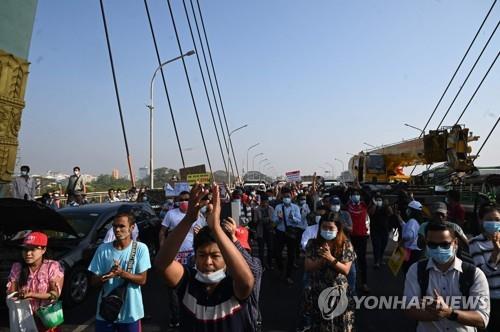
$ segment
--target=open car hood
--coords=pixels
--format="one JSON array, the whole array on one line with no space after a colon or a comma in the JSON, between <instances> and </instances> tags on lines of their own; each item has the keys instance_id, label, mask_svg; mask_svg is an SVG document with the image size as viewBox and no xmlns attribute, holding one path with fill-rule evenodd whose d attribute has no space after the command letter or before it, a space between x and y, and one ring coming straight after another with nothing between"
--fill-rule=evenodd
<instances>
[{"instance_id":1,"label":"open car hood","mask_svg":"<svg viewBox=\"0 0 500 332\"><path fill-rule=\"evenodd\" d=\"M49 207L35 201L30 201L13 198L0 198L0 214L3 218L0 218L0 233L11 234L24 230L50 230L62 232L77 236L75 231L62 215Z\"/></svg>"}]
</instances>

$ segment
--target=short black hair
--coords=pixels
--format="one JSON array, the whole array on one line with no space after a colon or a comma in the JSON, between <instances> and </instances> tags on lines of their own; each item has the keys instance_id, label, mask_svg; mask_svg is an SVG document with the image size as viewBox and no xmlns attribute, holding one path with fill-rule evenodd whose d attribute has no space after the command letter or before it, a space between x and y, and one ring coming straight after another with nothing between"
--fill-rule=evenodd
<instances>
[{"instance_id":1,"label":"short black hair","mask_svg":"<svg viewBox=\"0 0 500 332\"><path fill-rule=\"evenodd\" d=\"M426 238L429 231L449 231L452 238L455 239L456 237L455 231L454 230L449 224L445 223L429 222L426 227L425 232Z\"/></svg>"},{"instance_id":2,"label":"short black hair","mask_svg":"<svg viewBox=\"0 0 500 332\"><path fill-rule=\"evenodd\" d=\"M190 192L188 191L183 191L177 196L187 195L185 194L190 195Z\"/></svg>"},{"instance_id":3,"label":"short black hair","mask_svg":"<svg viewBox=\"0 0 500 332\"><path fill-rule=\"evenodd\" d=\"M213 243L217 243L215 236L212 230L207 226L201 228L198 233L194 236L193 245L194 252L196 253L197 249L207 244Z\"/></svg>"},{"instance_id":4,"label":"short black hair","mask_svg":"<svg viewBox=\"0 0 500 332\"><path fill-rule=\"evenodd\" d=\"M28 172L30 171L30 167L27 165L22 165L20 168L21 172L22 170L26 170Z\"/></svg>"},{"instance_id":5,"label":"short black hair","mask_svg":"<svg viewBox=\"0 0 500 332\"><path fill-rule=\"evenodd\" d=\"M117 219L123 217L127 217L130 226L135 224L135 217L133 213L129 212L120 212L116 214L113 219Z\"/></svg>"},{"instance_id":6,"label":"short black hair","mask_svg":"<svg viewBox=\"0 0 500 332\"><path fill-rule=\"evenodd\" d=\"M488 202L480 206L478 214L480 219L483 219L485 215L490 213L492 212L499 211L499 209L496 205L496 204L492 202Z\"/></svg>"},{"instance_id":7,"label":"short black hair","mask_svg":"<svg viewBox=\"0 0 500 332\"><path fill-rule=\"evenodd\" d=\"M73 171L77 170L80 171L80 167L79 166L75 166L73 169Z\"/></svg>"}]
</instances>

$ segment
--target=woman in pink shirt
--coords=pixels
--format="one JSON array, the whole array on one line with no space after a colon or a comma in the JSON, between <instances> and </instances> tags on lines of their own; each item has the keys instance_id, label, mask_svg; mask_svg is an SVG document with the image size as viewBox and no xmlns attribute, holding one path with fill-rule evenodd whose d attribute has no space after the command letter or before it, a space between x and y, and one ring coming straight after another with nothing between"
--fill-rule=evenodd
<instances>
[{"instance_id":1,"label":"woman in pink shirt","mask_svg":"<svg viewBox=\"0 0 500 332\"><path fill-rule=\"evenodd\" d=\"M30 232L24 239L22 252L23 262L19 263L14 263L9 274L7 288L7 294L17 293L16 297L20 299L29 299L33 314L42 306L45 306L58 299L61 293L64 279L64 272L59 262L44 258L46 250L48 239L46 234L39 232ZM45 328L39 318L35 315L35 321L37 325L38 331L61 331L58 327L50 329Z\"/></svg>"}]
</instances>

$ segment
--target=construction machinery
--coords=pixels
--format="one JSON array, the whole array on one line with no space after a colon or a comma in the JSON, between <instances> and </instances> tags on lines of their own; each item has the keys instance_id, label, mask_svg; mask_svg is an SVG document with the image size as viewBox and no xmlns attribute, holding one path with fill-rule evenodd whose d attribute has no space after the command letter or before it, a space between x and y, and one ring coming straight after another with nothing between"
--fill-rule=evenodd
<instances>
[{"instance_id":1,"label":"construction machinery","mask_svg":"<svg viewBox=\"0 0 500 332\"><path fill-rule=\"evenodd\" d=\"M479 136L473 136L469 129L462 125L455 125L451 127L442 127L437 130L432 130L420 137L393 144L386 145L363 151L349 159L349 170L360 183L376 183L409 182L411 177L403 172L404 167L419 165L429 165L435 163L443 162L456 172L469 172L474 169L473 158L471 154L470 142L478 140Z\"/></svg>"}]
</instances>

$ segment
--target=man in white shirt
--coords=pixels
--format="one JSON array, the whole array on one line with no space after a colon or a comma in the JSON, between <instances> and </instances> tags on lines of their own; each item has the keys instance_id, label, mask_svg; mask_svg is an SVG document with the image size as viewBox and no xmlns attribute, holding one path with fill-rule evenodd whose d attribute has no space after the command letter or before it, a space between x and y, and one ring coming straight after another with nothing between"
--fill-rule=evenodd
<instances>
[{"instance_id":1,"label":"man in white shirt","mask_svg":"<svg viewBox=\"0 0 500 332\"><path fill-rule=\"evenodd\" d=\"M488 324L490 313L490 297L487 280L484 273L478 268L459 259L456 255L458 243L454 230L447 224L430 223L426 229L426 239L428 259L414 263L407 272L405 281L404 294L406 301L406 314L411 318L418 321L417 332L432 331L475 331L477 327L484 329Z\"/></svg>"}]
</instances>

